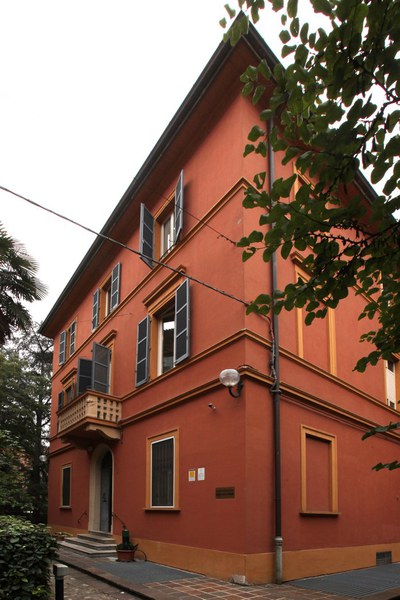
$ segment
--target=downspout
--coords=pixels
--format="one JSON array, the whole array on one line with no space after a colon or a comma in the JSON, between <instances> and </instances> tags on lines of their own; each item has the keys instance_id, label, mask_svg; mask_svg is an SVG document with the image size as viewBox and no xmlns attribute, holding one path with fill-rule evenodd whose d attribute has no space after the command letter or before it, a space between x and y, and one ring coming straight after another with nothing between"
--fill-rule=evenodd
<instances>
[{"instance_id":1,"label":"downspout","mask_svg":"<svg viewBox=\"0 0 400 600\"><path fill-rule=\"evenodd\" d=\"M280 397L281 393L280 386L279 363L279 324L278 315L272 311L271 327L272 339L272 353L270 365L273 378L273 384L270 389L273 403L274 456L274 482L275 500L274 504L275 510L275 537L274 541L275 549L275 581L278 585L282 583L282 547L283 543L282 532L281 487L281 451L280 418ZM269 138L268 144L269 189L270 194L275 179L274 156ZM275 251L272 257L271 272L272 307L274 300L274 293L277 289L277 257ZM272 118L269 122L269 137L273 126Z\"/></svg>"}]
</instances>

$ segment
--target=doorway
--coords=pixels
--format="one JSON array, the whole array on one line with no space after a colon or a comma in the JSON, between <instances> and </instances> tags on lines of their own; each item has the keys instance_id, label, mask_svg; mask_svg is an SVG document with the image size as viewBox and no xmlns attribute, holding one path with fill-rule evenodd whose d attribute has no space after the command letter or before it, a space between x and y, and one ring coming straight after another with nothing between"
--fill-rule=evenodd
<instances>
[{"instance_id":1,"label":"doorway","mask_svg":"<svg viewBox=\"0 0 400 600\"><path fill-rule=\"evenodd\" d=\"M99 499L100 503L99 512L99 531L106 533L110 533L111 529L112 509L112 456L110 451L107 451L102 458L100 466L100 490Z\"/></svg>"}]
</instances>

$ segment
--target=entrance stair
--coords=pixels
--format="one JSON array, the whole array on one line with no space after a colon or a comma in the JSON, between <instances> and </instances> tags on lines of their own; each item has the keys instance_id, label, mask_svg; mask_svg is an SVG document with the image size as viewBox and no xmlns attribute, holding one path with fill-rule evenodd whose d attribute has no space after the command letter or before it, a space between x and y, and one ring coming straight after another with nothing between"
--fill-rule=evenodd
<instances>
[{"instance_id":1,"label":"entrance stair","mask_svg":"<svg viewBox=\"0 0 400 600\"><path fill-rule=\"evenodd\" d=\"M100 532L89 532L84 534L79 534L75 537L69 537L60 542L59 541L59 546L65 549L83 554L92 557L116 558L116 548L117 542L111 535Z\"/></svg>"}]
</instances>

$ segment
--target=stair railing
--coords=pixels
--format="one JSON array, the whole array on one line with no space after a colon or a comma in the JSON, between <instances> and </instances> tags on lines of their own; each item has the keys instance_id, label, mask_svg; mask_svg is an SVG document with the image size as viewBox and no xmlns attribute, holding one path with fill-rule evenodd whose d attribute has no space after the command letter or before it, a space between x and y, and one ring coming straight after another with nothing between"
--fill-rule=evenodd
<instances>
[{"instance_id":1,"label":"stair railing","mask_svg":"<svg viewBox=\"0 0 400 600\"><path fill-rule=\"evenodd\" d=\"M88 514L86 510L80 515L80 517L78 519L77 523L80 524L81 520L84 516L88 517Z\"/></svg>"},{"instance_id":2,"label":"stair railing","mask_svg":"<svg viewBox=\"0 0 400 600\"><path fill-rule=\"evenodd\" d=\"M117 519L121 524L123 529L127 529L126 525L118 515L114 512L111 513L111 514L113 518Z\"/></svg>"}]
</instances>

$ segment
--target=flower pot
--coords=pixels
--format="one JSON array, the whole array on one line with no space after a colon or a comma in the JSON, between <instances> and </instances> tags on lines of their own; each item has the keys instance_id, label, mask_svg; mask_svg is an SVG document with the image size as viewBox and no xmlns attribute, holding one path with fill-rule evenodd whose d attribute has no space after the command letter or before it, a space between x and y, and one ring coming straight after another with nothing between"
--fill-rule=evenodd
<instances>
[{"instance_id":1,"label":"flower pot","mask_svg":"<svg viewBox=\"0 0 400 600\"><path fill-rule=\"evenodd\" d=\"M135 551L131 549L123 550L125 549L117 549L117 561L122 562L129 562L134 561L134 555Z\"/></svg>"}]
</instances>

